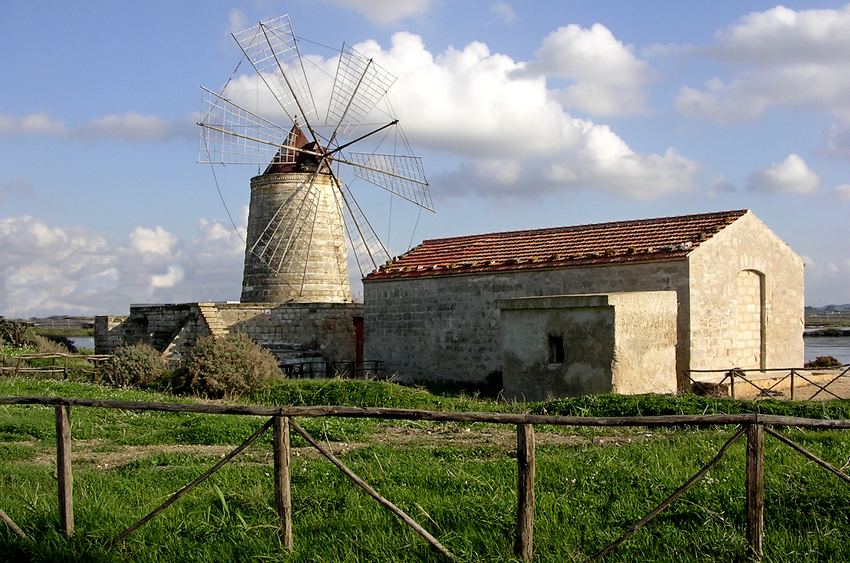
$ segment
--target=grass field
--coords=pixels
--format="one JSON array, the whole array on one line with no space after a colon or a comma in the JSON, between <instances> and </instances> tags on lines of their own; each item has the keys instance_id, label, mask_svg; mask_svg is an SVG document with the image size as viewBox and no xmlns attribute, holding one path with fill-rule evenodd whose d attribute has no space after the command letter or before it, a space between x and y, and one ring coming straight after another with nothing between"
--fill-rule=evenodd
<instances>
[{"instance_id":1,"label":"grass field","mask_svg":"<svg viewBox=\"0 0 850 563\"><path fill-rule=\"evenodd\" d=\"M57 515L53 410L46 407L0 407L0 508L16 520L33 541L22 541L0 526L0 560L202 561L287 559L276 538L270 435L265 437L118 547L107 547L107 542L229 451L264 422L256 417L125 412L76 407L72 414L76 535L67 541L55 532ZM419 521L464 561L511 561L516 498L515 432L510 426L367 420L313 419L299 421L369 483ZM603 429L538 427L535 550L539 561L580 561L609 543L709 460L734 429ZM290 561L392 561L439 560L420 538L375 503L300 439L293 438L294 551ZM469 396L445 396L383 382L324 381L283 382L238 402L265 404L340 404L452 410L478 410L590 415L673 414L759 411L810 417L849 417L850 401L809 404L764 401L759 403L692 397L591 397L540 404L506 404ZM768 437L766 452L766 561L849 561L850 553L850 487ZM709 476L610 556L611 561L745 561L744 445L741 441ZM196 400L143 391L112 389L83 383L0 378L0 395L42 395L165 401ZM850 432L786 430L785 434L839 467L850 463Z\"/></svg>"}]
</instances>

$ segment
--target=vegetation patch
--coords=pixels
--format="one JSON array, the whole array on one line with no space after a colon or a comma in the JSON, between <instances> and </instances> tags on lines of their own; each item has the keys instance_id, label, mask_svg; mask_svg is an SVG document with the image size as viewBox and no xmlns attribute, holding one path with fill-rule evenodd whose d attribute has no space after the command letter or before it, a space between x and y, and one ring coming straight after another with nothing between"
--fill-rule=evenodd
<instances>
[{"instance_id":1,"label":"vegetation patch","mask_svg":"<svg viewBox=\"0 0 850 563\"><path fill-rule=\"evenodd\" d=\"M206 337L199 338L195 346L182 363L174 382L175 390L213 398L243 395L260 389L269 381L283 377L275 357L267 350L254 343L248 336L242 333L235 333L222 338Z\"/></svg>"}]
</instances>

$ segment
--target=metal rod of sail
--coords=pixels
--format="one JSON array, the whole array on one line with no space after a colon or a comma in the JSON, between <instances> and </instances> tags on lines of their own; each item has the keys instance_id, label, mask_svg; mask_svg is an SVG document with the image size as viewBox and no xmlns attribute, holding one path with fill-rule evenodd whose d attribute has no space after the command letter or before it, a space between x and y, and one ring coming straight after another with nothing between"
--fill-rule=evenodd
<instances>
[{"instance_id":1,"label":"metal rod of sail","mask_svg":"<svg viewBox=\"0 0 850 563\"><path fill-rule=\"evenodd\" d=\"M283 103L278 97L275 92L262 73L258 68L245 49L233 33L231 33L231 36L240 48L246 58L251 64L257 74L262 80L268 89L272 96L278 103L291 122L295 122L295 117L291 115ZM268 39L266 35L266 40L268 43Z\"/></svg>"},{"instance_id":2,"label":"metal rod of sail","mask_svg":"<svg viewBox=\"0 0 850 563\"><path fill-rule=\"evenodd\" d=\"M349 97L345 108L337 123L328 143L328 145L334 144L333 143L350 109L354 99L369 69L372 65L374 61L370 58L367 64L359 78L354 90Z\"/></svg>"},{"instance_id":3,"label":"metal rod of sail","mask_svg":"<svg viewBox=\"0 0 850 563\"><path fill-rule=\"evenodd\" d=\"M239 138L279 148L285 148L285 149L320 157L323 155L317 152L303 149L297 147L279 143L273 141L269 141L238 133L213 125L201 122L196 122L199 126Z\"/></svg>"},{"instance_id":4,"label":"metal rod of sail","mask_svg":"<svg viewBox=\"0 0 850 563\"><path fill-rule=\"evenodd\" d=\"M338 146L329 152L331 156L350 146L383 130L394 125L398 124L399 120L395 118L393 121L355 139Z\"/></svg>"},{"instance_id":5,"label":"metal rod of sail","mask_svg":"<svg viewBox=\"0 0 850 563\"><path fill-rule=\"evenodd\" d=\"M350 165L350 166L363 169L408 181L424 186L430 185L425 181L420 180L399 174L373 167L348 160L344 158L334 158L335 161Z\"/></svg>"},{"instance_id":6,"label":"metal rod of sail","mask_svg":"<svg viewBox=\"0 0 850 563\"><path fill-rule=\"evenodd\" d=\"M369 246L362 232L360 225L355 218L356 216L348 199L345 194L345 192L341 190L343 200L350 213L361 238L364 242L364 246L374 267L377 268L378 264L375 259ZM357 202L352 196L351 199L353 204L366 223L366 225L374 235L374 230ZM386 256L390 255L379 238L375 236L376 239L383 252Z\"/></svg>"},{"instance_id":7,"label":"metal rod of sail","mask_svg":"<svg viewBox=\"0 0 850 563\"><path fill-rule=\"evenodd\" d=\"M259 22L259 26L269 47L270 51L291 94L297 106L303 120L317 146L320 146L319 141L319 137L311 125L296 93L290 82L288 75L284 71L279 59L268 37L265 25L261 22Z\"/></svg>"}]
</instances>

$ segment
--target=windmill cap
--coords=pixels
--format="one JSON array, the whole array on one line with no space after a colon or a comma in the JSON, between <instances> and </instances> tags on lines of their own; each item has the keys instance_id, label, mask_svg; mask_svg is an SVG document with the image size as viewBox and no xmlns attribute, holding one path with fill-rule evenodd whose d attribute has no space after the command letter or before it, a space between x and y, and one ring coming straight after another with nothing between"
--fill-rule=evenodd
<instances>
[{"instance_id":1,"label":"windmill cap","mask_svg":"<svg viewBox=\"0 0 850 563\"><path fill-rule=\"evenodd\" d=\"M263 175L304 172L316 172L320 160L316 155L291 149L293 147L305 151L322 152L322 148L317 142L308 140L299 126L294 124L287 139L290 144L282 143L275 156L265 170ZM329 169L326 163L322 168L322 172L328 173Z\"/></svg>"}]
</instances>

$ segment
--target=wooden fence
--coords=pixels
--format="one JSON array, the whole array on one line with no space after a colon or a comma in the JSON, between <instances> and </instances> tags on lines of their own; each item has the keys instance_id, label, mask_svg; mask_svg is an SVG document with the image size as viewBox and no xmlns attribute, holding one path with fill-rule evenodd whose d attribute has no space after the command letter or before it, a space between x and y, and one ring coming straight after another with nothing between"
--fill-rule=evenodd
<instances>
[{"instance_id":1,"label":"wooden fence","mask_svg":"<svg viewBox=\"0 0 850 563\"><path fill-rule=\"evenodd\" d=\"M0 373L9 374L13 376L24 375L45 375L67 379L72 371L91 373L93 381L99 383L104 380L113 384L112 355L79 354L63 353L38 353L34 354L8 355L0 355ZM44 364L42 365L33 365L33 361Z\"/></svg>"},{"instance_id":2,"label":"wooden fence","mask_svg":"<svg viewBox=\"0 0 850 563\"><path fill-rule=\"evenodd\" d=\"M205 472L176 492L159 506L115 537L111 543L120 542L206 479L248 447L271 427L273 431L275 505L279 522L278 532L282 545L290 551L293 545L290 452L290 429L298 434L375 500L413 529L435 550L451 561L456 558L441 542L406 513L374 489L314 438L297 422L296 418L325 417L367 418L503 424L515 425L517 433L517 516L515 530L515 552L522 561L532 561L535 502L535 440L534 425L601 427L669 427L685 425L715 426L738 425L713 458L645 516L628 528L613 542L592 556L591 560L600 560L643 527L692 487L720 461L731 446L744 436L746 440L746 534L750 559L761 560L764 544L764 446L765 434L790 447L821 467L850 484L850 476L779 433L774 428L791 426L812 429L850 429L850 420L822 420L757 414L681 415L625 417L587 417L468 412L443 412L405 409L341 407L337 406L279 407L232 405L183 404L46 397L0 397L0 405L45 405L54 407L56 421L59 530L69 538L74 532L72 483L70 407L91 407L126 410L261 416L270 417L262 426ZM0 510L0 518L17 536L26 537L10 516Z\"/></svg>"},{"instance_id":3,"label":"wooden fence","mask_svg":"<svg viewBox=\"0 0 850 563\"><path fill-rule=\"evenodd\" d=\"M850 392L835 391L834 384L850 380L850 364L829 369L825 368L789 368L743 369L738 368L689 370L686 374L691 386L709 385L714 393L727 394L733 398L740 395L754 393L756 399L782 397L781 390L788 386L790 400L814 400L821 396L837 399L850 399ZM816 388L809 396L800 396L800 388L810 386ZM818 380L821 375L826 375L828 379L825 383Z\"/></svg>"}]
</instances>

